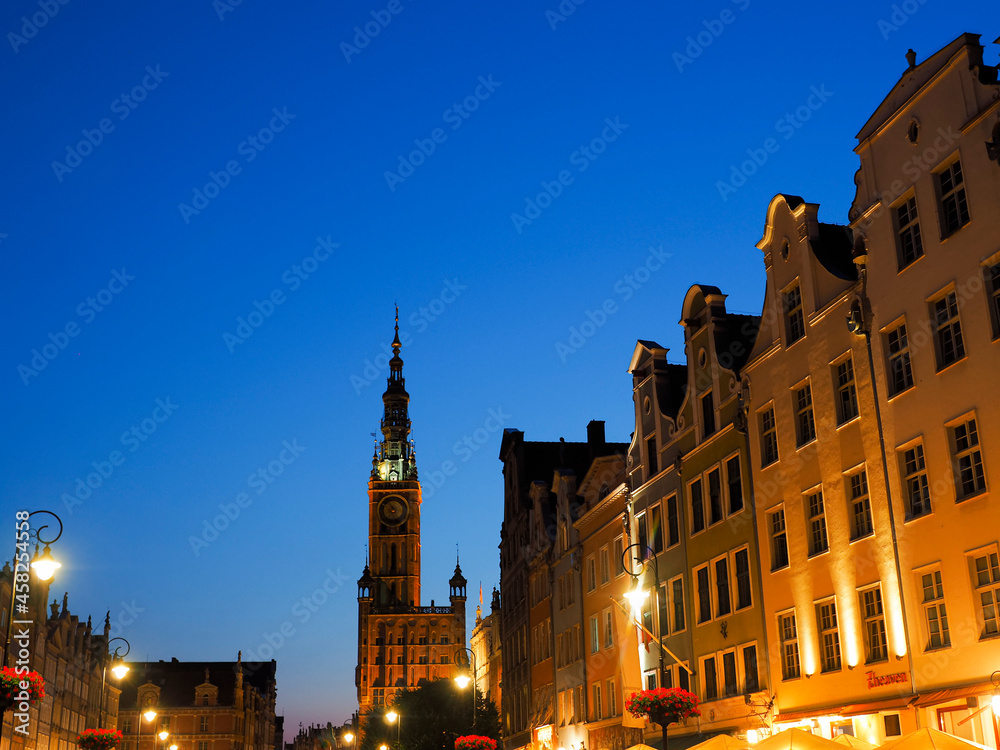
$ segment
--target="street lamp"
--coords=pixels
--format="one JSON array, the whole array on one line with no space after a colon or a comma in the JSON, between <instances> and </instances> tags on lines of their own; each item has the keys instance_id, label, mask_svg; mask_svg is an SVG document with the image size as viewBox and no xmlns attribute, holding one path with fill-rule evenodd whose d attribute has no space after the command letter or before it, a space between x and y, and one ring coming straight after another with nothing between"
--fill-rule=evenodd
<instances>
[{"instance_id":1,"label":"street lamp","mask_svg":"<svg viewBox=\"0 0 1000 750\"><path fill-rule=\"evenodd\" d=\"M656 556L652 549L639 543L635 543L628 546L623 553L623 568L632 577L632 589L624 594L632 605L634 614L640 614L643 603L649 596L649 591L641 587L639 577L645 572L651 560L655 587L653 595L654 599L653 605L654 609L659 610L658 602L660 583ZM658 640L659 650L659 686L665 686L665 667L664 658L665 648L663 642L663 628L661 623ZM667 750L668 725L665 721L662 725L662 749ZM644 559L631 557L629 553L632 548L637 548L642 555L648 554ZM634 567L635 563L639 564L638 570Z\"/></svg>"},{"instance_id":2,"label":"street lamp","mask_svg":"<svg viewBox=\"0 0 1000 750\"><path fill-rule=\"evenodd\" d=\"M137 737L136 750L141 750L141 733L142 719L145 718L147 722L152 723L158 713L153 709L149 709L138 716L137 723ZM155 739L154 744L155 746Z\"/></svg>"},{"instance_id":3,"label":"street lamp","mask_svg":"<svg viewBox=\"0 0 1000 750\"><path fill-rule=\"evenodd\" d=\"M111 670L114 677L119 680L122 679L129 670L128 666L124 664L123 657L129 654L130 648L129 642L125 638L117 637L109 640L106 645L109 649L112 643L116 641L122 641L125 645L116 647L111 657L112 664L114 665ZM102 672L102 679L98 723L98 729L103 728L103 723L105 712L105 692L108 658L108 654L105 654ZM106 624L109 623L110 611L106 617ZM120 653L123 646L125 650L124 654Z\"/></svg>"},{"instance_id":4,"label":"street lamp","mask_svg":"<svg viewBox=\"0 0 1000 750\"><path fill-rule=\"evenodd\" d=\"M25 583L30 583L29 568L33 570L38 578L43 581L51 579L55 570L62 565L52 558L50 545L59 539L63 531L63 525L59 516L49 510L39 510L31 512L19 511L16 515L16 541L12 569L11 594L1 667L7 667L12 637L16 606L19 613L27 615L27 608L26 604L18 605L16 595L20 587L22 598L26 600L28 587ZM41 513L50 515L59 523L59 531L51 539L42 534L49 524L42 525L35 530L30 529L30 517ZM45 545L43 554L39 556L36 548L35 556L29 564L27 551L32 537L38 542ZM6 706L0 709L0 727L2 727ZM25 576L21 586L17 586L19 573Z\"/></svg>"},{"instance_id":5,"label":"street lamp","mask_svg":"<svg viewBox=\"0 0 1000 750\"><path fill-rule=\"evenodd\" d=\"M391 724L395 723L397 727L397 747L400 747L401 716L393 710L391 710L385 714L385 720Z\"/></svg>"},{"instance_id":6,"label":"street lamp","mask_svg":"<svg viewBox=\"0 0 1000 750\"><path fill-rule=\"evenodd\" d=\"M456 663L461 663L464 659L467 652L470 666L471 674L461 673L453 679L461 689L465 689L472 682L472 698L473 712L472 723L474 728L476 721L476 686L475 682L476 668L476 664L474 651L470 648L459 647L456 651Z\"/></svg>"}]
</instances>

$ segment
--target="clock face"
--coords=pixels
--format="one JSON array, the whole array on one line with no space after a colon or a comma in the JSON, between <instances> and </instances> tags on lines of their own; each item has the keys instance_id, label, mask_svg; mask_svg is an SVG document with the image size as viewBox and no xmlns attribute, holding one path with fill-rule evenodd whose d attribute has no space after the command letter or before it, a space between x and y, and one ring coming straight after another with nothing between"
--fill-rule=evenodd
<instances>
[{"instance_id":1,"label":"clock face","mask_svg":"<svg viewBox=\"0 0 1000 750\"><path fill-rule=\"evenodd\" d=\"M402 498L398 496L389 496L382 501L379 507L379 512L381 520L388 525L399 525L405 521L408 514L408 507L406 501Z\"/></svg>"}]
</instances>

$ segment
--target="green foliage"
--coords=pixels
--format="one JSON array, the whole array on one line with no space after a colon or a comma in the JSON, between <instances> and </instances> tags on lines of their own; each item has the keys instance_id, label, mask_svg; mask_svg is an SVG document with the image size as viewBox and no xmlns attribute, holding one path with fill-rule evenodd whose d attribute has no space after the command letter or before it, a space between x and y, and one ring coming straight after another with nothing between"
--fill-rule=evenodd
<instances>
[{"instance_id":1,"label":"green foliage","mask_svg":"<svg viewBox=\"0 0 1000 750\"><path fill-rule=\"evenodd\" d=\"M497 708L478 691L474 723L471 687L461 690L452 679L438 679L400 693L391 707L378 707L361 718L363 738L357 750L378 750L383 743L391 750L454 750L455 737L472 734L499 739L500 725ZM397 746L397 726L384 718L390 710L397 713L399 743Z\"/></svg>"}]
</instances>

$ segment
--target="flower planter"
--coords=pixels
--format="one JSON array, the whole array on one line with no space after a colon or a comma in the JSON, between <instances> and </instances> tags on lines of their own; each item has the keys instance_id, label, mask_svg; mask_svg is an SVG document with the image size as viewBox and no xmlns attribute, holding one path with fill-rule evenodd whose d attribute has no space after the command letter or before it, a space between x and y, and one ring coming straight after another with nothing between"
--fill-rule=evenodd
<instances>
[{"instance_id":1,"label":"flower planter","mask_svg":"<svg viewBox=\"0 0 1000 750\"><path fill-rule=\"evenodd\" d=\"M19 675L14 667L4 667L0 672L0 705L6 708L25 701L31 704L45 697L44 680L37 671L29 671Z\"/></svg>"},{"instance_id":2,"label":"flower planter","mask_svg":"<svg viewBox=\"0 0 1000 750\"><path fill-rule=\"evenodd\" d=\"M488 737L476 735L466 735L455 738L455 750L496 750L497 741Z\"/></svg>"},{"instance_id":3,"label":"flower planter","mask_svg":"<svg viewBox=\"0 0 1000 750\"><path fill-rule=\"evenodd\" d=\"M694 694L680 688L659 688L652 690L647 690L631 694L626 703L626 710L635 717L647 717L653 723L659 724L662 728L663 740L663 750L667 750L667 729L669 725L683 720L689 717L701 715L698 707L699 699Z\"/></svg>"},{"instance_id":4,"label":"flower planter","mask_svg":"<svg viewBox=\"0 0 1000 750\"><path fill-rule=\"evenodd\" d=\"M113 750L123 738L122 731L111 729L86 729L77 737L77 744L81 750Z\"/></svg>"}]
</instances>

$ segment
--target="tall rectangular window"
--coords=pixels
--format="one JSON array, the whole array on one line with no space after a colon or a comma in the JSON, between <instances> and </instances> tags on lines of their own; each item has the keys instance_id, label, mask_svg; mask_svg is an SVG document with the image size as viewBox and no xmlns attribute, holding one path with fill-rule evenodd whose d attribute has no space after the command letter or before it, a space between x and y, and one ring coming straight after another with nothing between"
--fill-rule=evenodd
<instances>
[{"instance_id":1,"label":"tall rectangular window","mask_svg":"<svg viewBox=\"0 0 1000 750\"><path fill-rule=\"evenodd\" d=\"M785 567L789 564L784 510L783 508L768 514L771 543L772 571Z\"/></svg>"},{"instance_id":2,"label":"tall rectangular window","mask_svg":"<svg viewBox=\"0 0 1000 750\"><path fill-rule=\"evenodd\" d=\"M906 520L917 518L930 512L931 508L923 448L922 444L917 444L902 451L902 459L904 498L906 505Z\"/></svg>"},{"instance_id":3,"label":"tall rectangular window","mask_svg":"<svg viewBox=\"0 0 1000 750\"><path fill-rule=\"evenodd\" d=\"M944 600L942 576L940 570L936 570L921 575L921 585L923 593L923 603L928 633L927 650L950 646L950 634L946 609Z\"/></svg>"},{"instance_id":4,"label":"tall rectangular window","mask_svg":"<svg viewBox=\"0 0 1000 750\"><path fill-rule=\"evenodd\" d=\"M600 649L599 617L595 615L590 618L590 649L591 653L597 653Z\"/></svg>"},{"instance_id":5,"label":"tall rectangular window","mask_svg":"<svg viewBox=\"0 0 1000 750\"><path fill-rule=\"evenodd\" d=\"M960 161L956 161L938 175L938 182L942 229L942 236L947 237L968 223L970 219L962 171Z\"/></svg>"},{"instance_id":6,"label":"tall rectangular window","mask_svg":"<svg viewBox=\"0 0 1000 750\"><path fill-rule=\"evenodd\" d=\"M810 384L806 384L793 392L796 410L796 422L797 446L801 446L815 439L816 435Z\"/></svg>"},{"instance_id":7,"label":"tall rectangular window","mask_svg":"<svg viewBox=\"0 0 1000 750\"><path fill-rule=\"evenodd\" d=\"M594 720L599 721L603 718L602 693L602 684L596 681L592 686Z\"/></svg>"},{"instance_id":8,"label":"tall rectangular window","mask_svg":"<svg viewBox=\"0 0 1000 750\"><path fill-rule=\"evenodd\" d=\"M657 601L658 609L657 615L658 625L657 629L660 636L664 637L669 635L669 613L668 590L668 585L664 583L659 586Z\"/></svg>"},{"instance_id":9,"label":"tall rectangular window","mask_svg":"<svg viewBox=\"0 0 1000 750\"><path fill-rule=\"evenodd\" d=\"M703 437L707 437L713 434L716 430L715 419L715 409L712 391L710 390L701 397L702 415L702 421L704 430Z\"/></svg>"},{"instance_id":10,"label":"tall rectangular window","mask_svg":"<svg viewBox=\"0 0 1000 750\"><path fill-rule=\"evenodd\" d=\"M652 477L658 473L658 459L656 443L656 438L654 436L647 439L646 443L647 447L647 456L649 472L648 473L648 477Z\"/></svg>"},{"instance_id":11,"label":"tall rectangular window","mask_svg":"<svg viewBox=\"0 0 1000 750\"><path fill-rule=\"evenodd\" d=\"M695 571L696 588L698 599L698 620L699 624L712 620L711 601L711 594L709 570L707 566L703 566Z\"/></svg>"},{"instance_id":12,"label":"tall rectangular window","mask_svg":"<svg viewBox=\"0 0 1000 750\"><path fill-rule=\"evenodd\" d=\"M752 595L749 553L747 548L743 548L734 552L734 561L737 596L737 610L743 609L752 605Z\"/></svg>"},{"instance_id":13,"label":"tall rectangular window","mask_svg":"<svg viewBox=\"0 0 1000 750\"><path fill-rule=\"evenodd\" d=\"M667 499L667 513L668 547L671 547L679 543L679 521L677 499L676 494Z\"/></svg>"},{"instance_id":14,"label":"tall rectangular window","mask_svg":"<svg viewBox=\"0 0 1000 750\"><path fill-rule=\"evenodd\" d=\"M956 485L957 496L959 500L978 494L986 490L984 469L978 434L976 418L971 418L951 428L951 439L953 455L953 462Z\"/></svg>"},{"instance_id":15,"label":"tall rectangular window","mask_svg":"<svg viewBox=\"0 0 1000 750\"><path fill-rule=\"evenodd\" d=\"M1000 634L1000 627L998 627L998 613L1000 613L1000 563L996 551L974 558L976 589L976 595L978 599L979 609L978 613L981 625L981 639L995 636Z\"/></svg>"},{"instance_id":16,"label":"tall rectangular window","mask_svg":"<svg viewBox=\"0 0 1000 750\"><path fill-rule=\"evenodd\" d=\"M649 531L650 541L653 552L657 554L663 551L664 546L663 542L662 513L661 506L658 504L650 508L649 514L650 520L650 526Z\"/></svg>"},{"instance_id":17,"label":"tall rectangular window","mask_svg":"<svg viewBox=\"0 0 1000 750\"><path fill-rule=\"evenodd\" d=\"M719 468L714 468L708 474L708 487L709 493L710 525L720 522L724 519L723 501L721 483L721 472Z\"/></svg>"},{"instance_id":18,"label":"tall rectangular window","mask_svg":"<svg viewBox=\"0 0 1000 750\"><path fill-rule=\"evenodd\" d=\"M207 732L208 728L209 716L199 716L199 732Z\"/></svg>"},{"instance_id":19,"label":"tall rectangular window","mask_svg":"<svg viewBox=\"0 0 1000 750\"><path fill-rule=\"evenodd\" d=\"M888 660L887 640L882 598L880 588L876 587L860 592L861 606L861 611L863 619L863 632L866 650L866 664Z\"/></svg>"},{"instance_id":20,"label":"tall rectangular window","mask_svg":"<svg viewBox=\"0 0 1000 750\"><path fill-rule=\"evenodd\" d=\"M778 460L778 449L776 433L776 424L773 406L768 408L759 413L760 427L761 453L761 466L764 467L773 463Z\"/></svg>"},{"instance_id":21,"label":"tall rectangular window","mask_svg":"<svg viewBox=\"0 0 1000 750\"><path fill-rule=\"evenodd\" d=\"M778 631L780 640L782 667L782 676L784 680L794 679L800 677L800 660L797 639L797 631L794 611L779 615L778 620Z\"/></svg>"},{"instance_id":22,"label":"tall rectangular window","mask_svg":"<svg viewBox=\"0 0 1000 750\"><path fill-rule=\"evenodd\" d=\"M708 657L703 660L704 684L704 700L707 701L715 700L719 697L718 692L717 674L715 657Z\"/></svg>"},{"instance_id":23,"label":"tall rectangular window","mask_svg":"<svg viewBox=\"0 0 1000 750\"><path fill-rule=\"evenodd\" d=\"M897 249L898 269L901 270L923 255L920 231L914 196L911 196L895 209L895 213L897 236Z\"/></svg>"},{"instance_id":24,"label":"tall rectangular window","mask_svg":"<svg viewBox=\"0 0 1000 750\"><path fill-rule=\"evenodd\" d=\"M644 560L649 556L649 547L648 526L645 512L636 516L636 538L638 549L636 552L636 556Z\"/></svg>"},{"instance_id":25,"label":"tall rectangular window","mask_svg":"<svg viewBox=\"0 0 1000 750\"><path fill-rule=\"evenodd\" d=\"M722 654L723 679L725 696L731 696L736 695L739 691L736 662L736 655L735 651L729 651Z\"/></svg>"},{"instance_id":26,"label":"tall rectangular window","mask_svg":"<svg viewBox=\"0 0 1000 750\"><path fill-rule=\"evenodd\" d=\"M728 615L731 611L731 602L730 585L728 565L728 557L723 557L716 560L714 564L714 568L716 589L716 616L720 616Z\"/></svg>"},{"instance_id":27,"label":"tall rectangular window","mask_svg":"<svg viewBox=\"0 0 1000 750\"><path fill-rule=\"evenodd\" d=\"M756 692L760 689L758 672L757 653L756 645L748 645L742 649L744 674L744 693L752 693Z\"/></svg>"},{"instance_id":28,"label":"tall rectangular window","mask_svg":"<svg viewBox=\"0 0 1000 750\"><path fill-rule=\"evenodd\" d=\"M809 554L813 555L824 552L829 548L823 496L821 489L806 496L806 505L809 522Z\"/></svg>"},{"instance_id":29,"label":"tall rectangular window","mask_svg":"<svg viewBox=\"0 0 1000 750\"><path fill-rule=\"evenodd\" d=\"M931 303L931 316L935 329L935 347L937 358L937 368L940 370L965 357L964 342L959 315L956 292L950 292Z\"/></svg>"},{"instance_id":30,"label":"tall rectangular window","mask_svg":"<svg viewBox=\"0 0 1000 750\"><path fill-rule=\"evenodd\" d=\"M595 590L597 586L596 560L592 555L587 558L587 580L588 592L591 592Z\"/></svg>"},{"instance_id":31,"label":"tall rectangular window","mask_svg":"<svg viewBox=\"0 0 1000 750\"><path fill-rule=\"evenodd\" d=\"M836 402L838 425L843 424L858 416L859 411L852 358L848 358L835 366L836 372Z\"/></svg>"},{"instance_id":32,"label":"tall rectangular window","mask_svg":"<svg viewBox=\"0 0 1000 750\"><path fill-rule=\"evenodd\" d=\"M683 578L679 576L671 580L671 600L673 612L673 629L674 633L682 631L686 628L685 607L683 582Z\"/></svg>"},{"instance_id":33,"label":"tall rectangular window","mask_svg":"<svg viewBox=\"0 0 1000 750\"><path fill-rule=\"evenodd\" d=\"M841 652L836 605L834 599L819 604L817 616L820 633L820 639L822 666L822 672L838 671L841 669Z\"/></svg>"},{"instance_id":34,"label":"tall rectangular window","mask_svg":"<svg viewBox=\"0 0 1000 750\"><path fill-rule=\"evenodd\" d=\"M611 648L614 646L613 619L612 610L609 608L604 610L604 627L605 631L604 648Z\"/></svg>"},{"instance_id":35,"label":"tall rectangular window","mask_svg":"<svg viewBox=\"0 0 1000 750\"><path fill-rule=\"evenodd\" d=\"M599 552L600 566L600 581L601 585L607 584L611 580L609 553L608 547L605 546L601 548Z\"/></svg>"},{"instance_id":36,"label":"tall rectangular window","mask_svg":"<svg viewBox=\"0 0 1000 750\"><path fill-rule=\"evenodd\" d=\"M699 478L689 486L692 514L692 533L697 533L705 529L705 525L704 506L702 494L702 482Z\"/></svg>"},{"instance_id":37,"label":"tall rectangular window","mask_svg":"<svg viewBox=\"0 0 1000 750\"><path fill-rule=\"evenodd\" d=\"M990 313L992 328L992 334L994 339L1000 338L1000 263L996 263L985 270L986 282L989 299Z\"/></svg>"},{"instance_id":38,"label":"tall rectangular window","mask_svg":"<svg viewBox=\"0 0 1000 750\"><path fill-rule=\"evenodd\" d=\"M851 539L854 540L872 534L873 530L872 514L867 482L866 471L862 470L848 478L852 517L852 530Z\"/></svg>"},{"instance_id":39,"label":"tall rectangular window","mask_svg":"<svg viewBox=\"0 0 1000 750\"><path fill-rule=\"evenodd\" d=\"M612 564L614 567L614 575L617 577L624 574L624 562L623 558L624 554L624 537L620 536L614 540L613 549Z\"/></svg>"},{"instance_id":40,"label":"tall rectangular window","mask_svg":"<svg viewBox=\"0 0 1000 750\"><path fill-rule=\"evenodd\" d=\"M787 345L790 345L803 337L805 332L804 325L804 316L800 288L797 284L784 293L784 305L785 309Z\"/></svg>"},{"instance_id":41,"label":"tall rectangular window","mask_svg":"<svg viewBox=\"0 0 1000 750\"><path fill-rule=\"evenodd\" d=\"M731 458L726 461L726 474L729 502L729 513L732 514L740 511L743 507L743 492L741 474L740 458L738 455Z\"/></svg>"},{"instance_id":42,"label":"tall rectangular window","mask_svg":"<svg viewBox=\"0 0 1000 750\"><path fill-rule=\"evenodd\" d=\"M608 716L617 716L618 711L617 706L617 688L613 678L606 681L606 697Z\"/></svg>"},{"instance_id":43,"label":"tall rectangular window","mask_svg":"<svg viewBox=\"0 0 1000 750\"><path fill-rule=\"evenodd\" d=\"M889 396L894 396L910 388L914 384L909 353L906 325L902 323L885 334L885 338L888 356Z\"/></svg>"}]
</instances>

